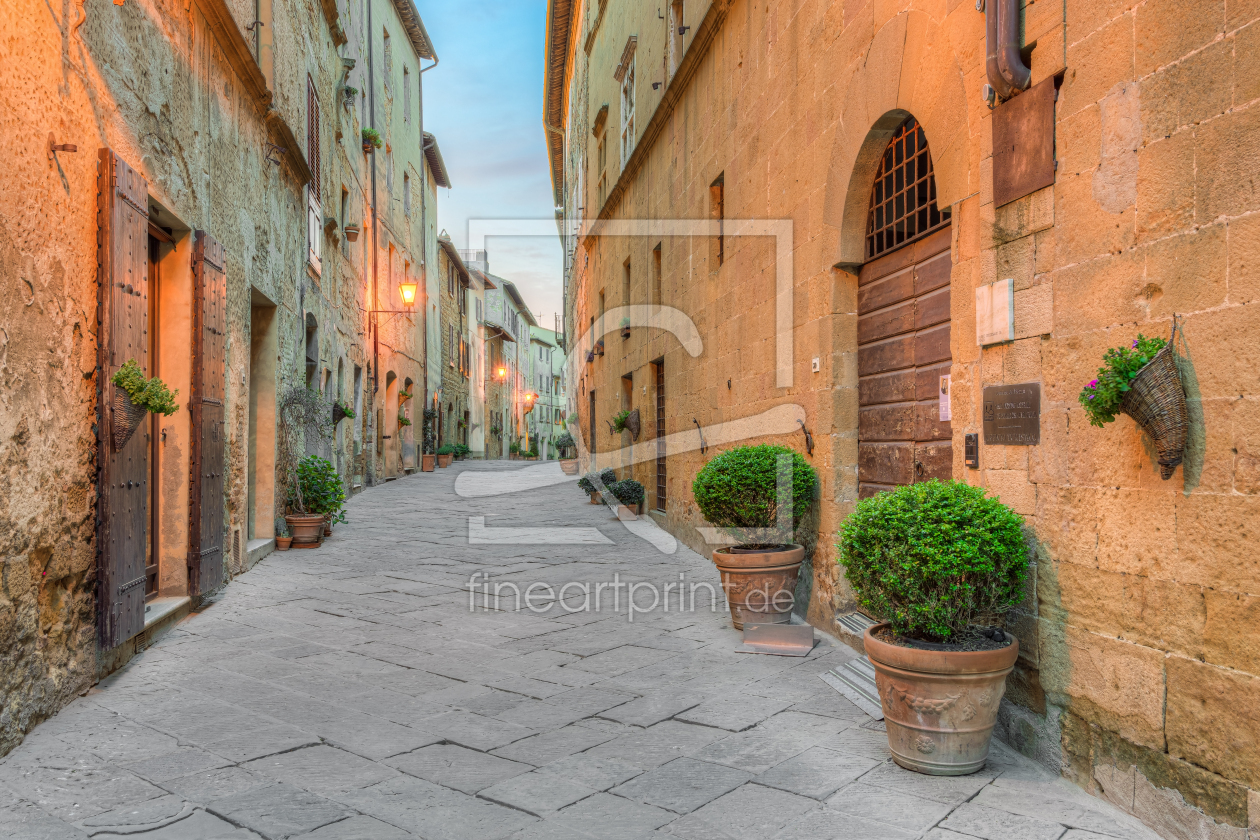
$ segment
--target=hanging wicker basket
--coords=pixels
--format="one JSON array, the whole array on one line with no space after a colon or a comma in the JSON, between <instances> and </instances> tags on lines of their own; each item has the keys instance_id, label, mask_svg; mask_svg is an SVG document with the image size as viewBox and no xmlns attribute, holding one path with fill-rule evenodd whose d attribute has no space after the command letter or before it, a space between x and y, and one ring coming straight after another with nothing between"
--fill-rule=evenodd
<instances>
[{"instance_id":1,"label":"hanging wicker basket","mask_svg":"<svg viewBox=\"0 0 1260 840\"><path fill-rule=\"evenodd\" d=\"M115 451L121 451L137 430L147 414L146 410L132 402L130 395L123 389L115 386L113 391L111 429L111 433Z\"/></svg>"},{"instance_id":2,"label":"hanging wicker basket","mask_svg":"<svg viewBox=\"0 0 1260 840\"><path fill-rule=\"evenodd\" d=\"M1154 442L1163 480L1169 479L1182 461L1188 433L1188 414L1184 388L1176 364L1174 345L1179 325L1175 319L1172 334L1168 343L1138 372L1120 403L1121 412L1133 418L1137 424Z\"/></svg>"},{"instance_id":3,"label":"hanging wicker basket","mask_svg":"<svg viewBox=\"0 0 1260 840\"><path fill-rule=\"evenodd\" d=\"M625 428L631 432L633 440L637 441L641 430L639 409L635 408L630 413L625 422Z\"/></svg>"}]
</instances>

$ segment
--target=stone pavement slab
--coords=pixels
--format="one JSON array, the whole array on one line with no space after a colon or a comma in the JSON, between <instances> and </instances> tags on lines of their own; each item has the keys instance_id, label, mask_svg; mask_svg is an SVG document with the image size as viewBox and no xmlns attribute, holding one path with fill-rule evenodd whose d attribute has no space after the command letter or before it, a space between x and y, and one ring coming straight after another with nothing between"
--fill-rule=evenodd
<instances>
[{"instance_id":1,"label":"stone pavement slab","mask_svg":"<svg viewBox=\"0 0 1260 840\"><path fill-rule=\"evenodd\" d=\"M627 614L624 588L617 609L610 588L575 613L549 601L535 612L509 597L470 610L467 583L475 572L501 584L628 583L719 582L711 562L681 546L665 555L587 500L554 468L557 483L491 497L462 498L451 488L466 473L506 492L521 464L464 462L441 472L404 477L351 499L348 519L318 551L273 552L137 658L32 732L0 765L0 837L28 840L121 836L151 840L250 840L301 837L322 840L744 840L839 838L846 840L1151 840L1149 828L997 743L986 768L972 777L945 779L912 774L891 763L885 731L817 677L855 653L827 638L805 659L734 654L740 640L722 604ZM556 526L597 528L609 542L601 545L470 544L468 517L488 515L496 528Z\"/></svg>"}]
</instances>

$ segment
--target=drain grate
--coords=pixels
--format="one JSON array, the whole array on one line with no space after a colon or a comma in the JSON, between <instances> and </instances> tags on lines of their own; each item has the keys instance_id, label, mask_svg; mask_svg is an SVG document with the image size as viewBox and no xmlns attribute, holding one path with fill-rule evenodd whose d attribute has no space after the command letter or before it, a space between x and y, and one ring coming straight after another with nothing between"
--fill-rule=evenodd
<instances>
[{"instance_id":1,"label":"drain grate","mask_svg":"<svg viewBox=\"0 0 1260 840\"><path fill-rule=\"evenodd\" d=\"M877 720L883 720L883 713L878 691L875 681L875 670L866 656L859 656L819 676L825 682L852 702L865 712Z\"/></svg>"}]
</instances>

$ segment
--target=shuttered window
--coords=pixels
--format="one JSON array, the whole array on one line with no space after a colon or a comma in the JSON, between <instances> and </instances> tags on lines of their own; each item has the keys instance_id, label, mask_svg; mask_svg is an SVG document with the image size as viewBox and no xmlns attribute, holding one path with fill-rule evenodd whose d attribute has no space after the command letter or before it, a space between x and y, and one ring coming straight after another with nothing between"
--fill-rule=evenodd
<instances>
[{"instance_id":1,"label":"shuttered window","mask_svg":"<svg viewBox=\"0 0 1260 840\"><path fill-rule=\"evenodd\" d=\"M196 231L194 236L193 339L191 390L189 401L191 417L190 509L188 562L190 595L207 594L224 583L224 509L225 432L226 284L223 246L205 231Z\"/></svg>"}]
</instances>

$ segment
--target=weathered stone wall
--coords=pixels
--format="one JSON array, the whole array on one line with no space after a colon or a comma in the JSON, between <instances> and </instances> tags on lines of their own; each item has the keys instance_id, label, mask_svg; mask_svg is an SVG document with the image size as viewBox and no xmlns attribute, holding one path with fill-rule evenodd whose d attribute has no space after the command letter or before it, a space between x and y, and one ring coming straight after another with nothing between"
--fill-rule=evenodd
<instances>
[{"instance_id":1,"label":"weathered stone wall","mask_svg":"<svg viewBox=\"0 0 1260 840\"><path fill-rule=\"evenodd\" d=\"M442 443L453 445L464 441L465 435L459 424L463 419L463 413L469 404L469 379L462 373L459 353L460 341L465 338L466 322L459 308L459 299L466 294L458 270L453 267L445 250L439 250L437 264L438 275L440 280L440 336L442 344ZM454 276L454 293L450 292L452 271ZM454 327L454 344L451 340L451 327Z\"/></svg>"},{"instance_id":2,"label":"weathered stone wall","mask_svg":"<svg viewBox=\"0 0 1260 840\"><path fill-rule=\"evenodd\" d=\"M1058 165L1055 185L998 208L994 206L991 115L978 93L984 81L984 18L970 2L802 3L792 8L741 0L686 8L697 38L711 22L720 28L680 77L661 86L664 36L652 9L609 3L586 60L584 22L571 68L591 114L607 103L609 143L620 132L618 67L630 32L639 34L636 120L646 153L628 176L609 145L609 183L625 191L603 206L593 192L599 180L595 140L585 124L570 127L569 142L585 148L566 176L585 178L584 217L708 219L710 183L723 175L726 219L791 219L793 386L776 386L774 250L769 238L727 238L721 266L712 241L690 236L586 237L570 277L569 316L580 330L620 303L652 303L651 250L661 245L663 303L683 310L700 330L705 350L692 359L669 334L638 328L625 342L605 323L606 354L590 364L577 359L574 401L588 429L588 389L597 389L598 466L629 462L629 435L610 440L603 422L624 406L623 376L633 377L629 406L649 412L654 403L651 361L665 360L667 432L682 433L793 403L804 408L822 486L808 619L826 630L853 603L831 544L857 493L856 278L874 168L892 123L911 113L923 124L933 154L940 200L952 208L952 316L954 476L986 486L1026 518L1036 547L1034 585L1009 623L1023 649L1000 727L1008 741L1168 832L1172 823L1227 836L1260 817L1260 663L1256 656L1260 582L1246 545L1258 523L1253 431L1257 385L1245 336L1257 327L1254 307L1260 197L1248 173L1260 157L1256 84L1250 62L1260 37L1259 9L1222 3L1029 4L1023 17L1034 82L1063 74L1055 130ZM1193 421L1187 461L1169 482L1160 481L1153 452L1129 419L1091 429L1075 399L1108 348L1143 334L1168 336L1174 312L1185 317L1184 373ZM980 471L963 468L963 435L979 431L983 386L1032 381L1042 383L1042 443L1035 447L982 446ZM667 528L702 552L689 483L718 448L670 452ZM1007 276L1015 281L1015 341L980 350L975 339L974 289ZM628 470L651 488L651 458ZM800 433L764 439L805 448ZM622 286L627 259L632 269L628 301ZM653 447L649 426L634 448Z\"/></svg>"},{"instance_id":3,"label":"weathered stone wall","mask_svg":"<svg viewBox=\"0 0 1260 840\"><path fill-rule=\"evenodd\" d=\"M252 4L229 4L235 24L217 8L132 0L121 6L88 4L81 27L78 4L55 8L5 0L0 15L27 23L7 34L0 52L0 151L12 164L0 188L0 532L0 755L12 748L30 728L131 655L133 641L113 651L97 651L95 620L95 433L97 150L109 146L148 180L151 218L176 240L162 255L163 288L173 283L151 326L163 332L156 370L188 399L188 311L192 230L205 230L224 244L227 266L225 565L229 577L247 566L252 318L254 307L275 308L275 397L308 383L306 320L318 324L312 385L366 407L357 429L345 420L332 453L349 480L364 460L355 452L372 446L370 378L361 376L363 392L354 393L354 368L367 371L368 240L349 245L341 236L345 223L370 224L370 161L359 148L359 112L342 106L343 53L364 67L358 38L338 50L319 4L271 3L273 59L266 68L275 111L271 114L229 58L232 27L253 20ZM158 554L160 595L186 595L188 421L183 411L161 421ZM305 144L308 77L321 103L323 266L318 277L307 268L306 193L292 156L305 160L305 149L288 149L276 126L287 125L298 146ZM432 187L415 214L399 209L395 240L424 254L424 209L431 229L435 211ZM424 381L424 327L410 324L389 337L390 347L405 356L411 377ZM276 476L274 504L253 531L268 537L287 499L283 476ZM416 148L403 163L422 167L414 110L403 142ZM378 13L390 16L416 79L417 63L389 2ZM79 150L47 155L48 132ZM355 10L342 6L343 21L363 29ZM270 437L254 445L275 448Z\"/></svg>"}]
</instances>

